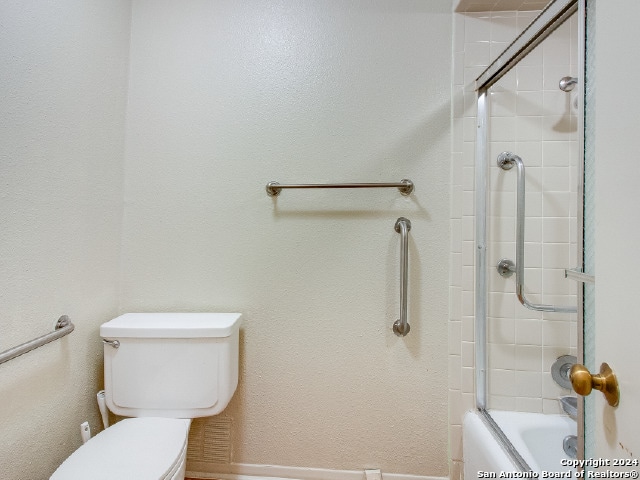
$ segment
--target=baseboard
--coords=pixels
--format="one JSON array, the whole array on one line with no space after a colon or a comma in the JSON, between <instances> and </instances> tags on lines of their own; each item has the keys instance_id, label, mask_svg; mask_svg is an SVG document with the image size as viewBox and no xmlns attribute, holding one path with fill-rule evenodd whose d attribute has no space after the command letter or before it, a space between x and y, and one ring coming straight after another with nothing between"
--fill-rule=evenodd
<instances>
[{"instance_id":1,"label":"baseboard","mask_svg":"<svg viewBox=\"0 0 640 480\"><path fill-rule=\"evenodd\" d=\"M191 479L240 480L365 480L364 470L338 470L270 465L238 464L229 464L216 473L187 471L186 477ZM390 473L382 471L382 480L449 480L445 477L438 477Z\"/></svg>"}]
</instances>

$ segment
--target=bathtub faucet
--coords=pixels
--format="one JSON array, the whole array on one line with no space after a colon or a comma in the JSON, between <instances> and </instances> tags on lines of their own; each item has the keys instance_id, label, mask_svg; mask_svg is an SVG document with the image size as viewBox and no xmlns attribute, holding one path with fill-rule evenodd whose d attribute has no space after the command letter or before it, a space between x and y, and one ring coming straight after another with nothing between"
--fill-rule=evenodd
<instances>
[{"instance_id":1,"label":"bathtub faucet","mask_svg":"<svg viewBox=\"0 0 640 480\"><path fill-rule=\"evenodd\" d=\"M564 396L559 398L560 404L564 412L572 418L572 419L577 420L577 396Z\"/></svg>"}]
</instances>

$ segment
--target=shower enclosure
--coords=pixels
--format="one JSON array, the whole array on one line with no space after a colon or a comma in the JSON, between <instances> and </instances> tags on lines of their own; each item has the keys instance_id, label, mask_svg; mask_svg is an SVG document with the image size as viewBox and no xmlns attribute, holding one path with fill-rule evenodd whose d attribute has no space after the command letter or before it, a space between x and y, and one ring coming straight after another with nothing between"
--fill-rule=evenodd
<instances>
[{"instance_id":1,"label":"shower enclosure","mask_svg":"<svg viewBox=\"0 0 640 480\"><path fill-rule=\"evenodd\" d=\"M568 370L582 355L580 334L582 318L582 264L583 107L582 90L584 65L582 7L574 0L556 0L536 11L465 12L459 24L464 30L464 47L458 64L464 64L462 127L462 245L459 257L463 274L473 272L473 286L462 281L461 350L461 390L464 397L469 384L469 344L473 345L473 407L522 471L543 463L520 454L517 439L510 439L509 427L502 422L515 423L514 417L503 412L523 412L540 415L565 415L562 435L557 441L557 451L569 457L583 453L577 421L566 422L568 417L578 420L583 411L568 380ZM490 61L482 65L483 58L477 52L488 47ZM473 321L472 337L469 333L469 315ZM469 293L473 295L473 312L470 311ZM470 74L477 80L469 83ZM454 114L454 123L461 116Z\"/></svg>"}]
</instances>

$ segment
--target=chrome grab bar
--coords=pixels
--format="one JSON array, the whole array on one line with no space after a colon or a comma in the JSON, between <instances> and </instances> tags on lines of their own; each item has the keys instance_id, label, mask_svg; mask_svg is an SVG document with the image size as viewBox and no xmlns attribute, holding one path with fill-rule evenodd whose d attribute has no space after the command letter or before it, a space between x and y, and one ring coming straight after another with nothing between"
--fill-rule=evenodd
<instances>
[{"instance_id":1,"label":"chrome grab bar","mask_svg":"<svg viewBox=\"0 0 640 480\"><path fill-rule=\"evenodd\" d=\"M414 189L414 185L412 181L408 179L403 179L399 182L375 183L348 183L312 184L280 184L274 180L266 184L266 191L269 196L275 196L279 195L282 189L295 189L318 188L387 188L394 187L398 189L402 195L407 196L412 193Z\"/></svg>"},{"instance_id":2,"label":"chrome grab bar","mask_svg":"<svg viewBox=\"0 0 640 480\"><path fill-rule=\"evenodd\" d=\"M521 304L527 308L535 311L567 313L577 313L577 307L548 305L542 304L533 304L526 299L524 292L525 273L524 262L525 232L525 168L522 159L518 156L510 152L502 152L497 159L497 165L504 170L509 170L515 165L517 168L517 210L516 215L517 219L516 234L516 260L515 264L516 282L516 294ZM499 262L498 267L506 268L504 259ZM512 270L507 265L506 270Z\"/></svg>"},{"instance_id":3,"label":"chrome grab bar","mask_svg":"<svg viewBox=\"0 0 640 480\"><path fill-rule=\"evenodd\" d=\"M400 318L394 322L393 327L394 333L399 336L405 336L409 333L410 329L407 318L408 277L408 233L411 228L411 223L408 219L401 217L397 219L394 227L396 232L401 233L400 266Z\"/></svg>"},{"instance_id":4,"label":"chrome grab bar","mask_svg":"<svg viewBox=\"0 0 640 480\"><path fill-rule=\"evenodd\" d=\"M67 335L73 331L75 327L67 315L63 315L57 321L54 331L0 353L0 364L1 364L48 343L63 337Z\"/></svg>"}]
</instances>

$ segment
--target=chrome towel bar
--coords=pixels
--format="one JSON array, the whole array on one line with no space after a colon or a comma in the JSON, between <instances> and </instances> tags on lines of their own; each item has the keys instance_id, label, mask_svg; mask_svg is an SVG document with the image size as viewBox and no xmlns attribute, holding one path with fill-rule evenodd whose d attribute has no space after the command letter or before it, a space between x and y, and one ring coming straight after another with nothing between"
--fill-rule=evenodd
<instances>
[{"instance_id":1,"label":"chrome towel bar","mask_svg":"<svg viewBox=\"0 0 640 480\"><path fill-rule=\"evenodd\" d=\"M401 194L406 196L412 193L414 189L414 185L412 181L408 179L403 179L399 182L379 183L342 183L320 184L281 184L275 181L268 182L266 186L266 191L269 196L275 196L279 195L282 189L332 188L389 188L393 187L398 188Z\"/></svg>"},{"instance_id":2,"label":"chrome towel bar","mask_svg":"<svg viewBox=\"0 0 640 480\"><path fill-rule=\"evenodd\" d=\"M516 295L521 304L527 308L535 311L569 313L577 313L577 307L573 306L560 306L540 304L535 304L528 301L524 293L525 270L524 266L525 234L525 168L522 159L518 156L510 152L503 152L498 156L497 161L498 166L504 170L509 170L515 165L517 168L517 183L516 230L516 254L515 269L512 263L508 264L503 258L498 265L498 271L502 268L505 273L500 273L504 276L515 270L516 278Z\"/></svg>"},{"instance_id":3,"label":"chrome towel bar","mask_svg":"<svg viewBox=\"0 0 640 480\"><path fill-rule=\"evenodd\" d=\"M67 315L63 315L58 320L55 326L55 330L49 333L0 353L0 364L8 361L21 355L67 335L73 331L75 327Z\"/></svg>"},{"instance_id":4,"label":"chrome towel bar","mask_svg":"<svg viewBox=\"0 0 640 480\"><path fill-rule=\"evenodd\" d=\"M395 224L395 231L401 234L400 265L400 318L394 322L393 327L394 333L399 336L406 336L410 330L410 326L407 317L408 278L408 233L411 228L411 222L403 217L399 217Z\"/></svg>"}]
</instances>

